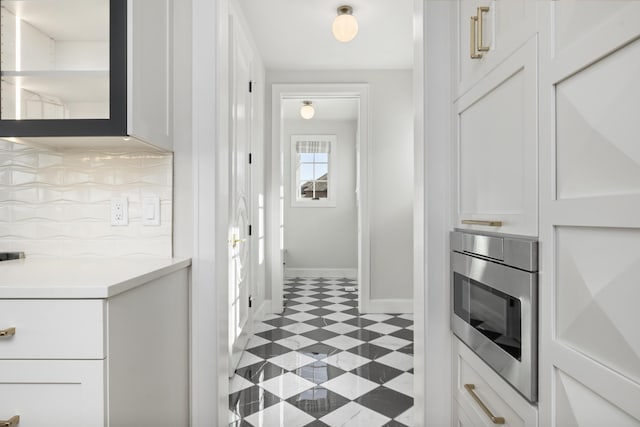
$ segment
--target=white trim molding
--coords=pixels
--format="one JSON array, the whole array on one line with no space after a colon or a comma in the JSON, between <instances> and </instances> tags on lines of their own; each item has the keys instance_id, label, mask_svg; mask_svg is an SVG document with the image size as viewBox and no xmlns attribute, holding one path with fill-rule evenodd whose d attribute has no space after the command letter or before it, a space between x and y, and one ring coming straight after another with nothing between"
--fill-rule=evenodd
<instances>
[{"instance_id":1,"label":"white trim molding","mask_svg":"<svg viewBox=\"0 0 640 427\"><path fill-rule=\"evenodd\" d=\"M409 314L414 312L414 303L413 299L369 299L369 309L368 313L399 314L400 313Z\"/></svg>"},{"instance_id":2,"label":"white trim molding","mask_svg":"<svg viewBox=\"0 0 640 427\"><path fill-rule=\"evenodd\" d=\"M316 277L329 278L345 278L355 280L357 280L357 268L285 268L285 278L312 278Z\"/></svg>"}]
</instances>

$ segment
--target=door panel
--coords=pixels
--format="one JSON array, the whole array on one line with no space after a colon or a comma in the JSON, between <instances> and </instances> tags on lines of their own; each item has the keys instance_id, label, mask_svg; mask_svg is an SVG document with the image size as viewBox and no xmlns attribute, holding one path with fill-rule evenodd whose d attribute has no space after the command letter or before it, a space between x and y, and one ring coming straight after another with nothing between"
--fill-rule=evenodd
<instances>
[{"instance_id":1,"label":"door panel","mask_svg":"<svg viewBox=\"0 0 640 427\"><path fill-rule=\"evenodd\" d=\"M229 233L229 322L230 376L232 376L247 342L252 321L251 310L249 306L250 292L250 240L248 235L250 212L250 172L248 160L250 151L252 120L252 105L249 84L251 80L252 59L252 50L242 30L231 16L230 21L231 35L231 80L232 98L230 170L230 191L231 213Z\"/></svg>"}]
</instances>

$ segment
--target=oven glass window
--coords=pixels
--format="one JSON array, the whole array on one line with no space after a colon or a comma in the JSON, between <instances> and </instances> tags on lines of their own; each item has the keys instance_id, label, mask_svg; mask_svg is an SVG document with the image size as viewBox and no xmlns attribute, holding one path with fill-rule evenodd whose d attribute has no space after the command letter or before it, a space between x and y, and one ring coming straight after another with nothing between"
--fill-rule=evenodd
<instances>
[{"instance_id":1,"label":"oven glass window","mask_svg":"<svg viewBox=\"0 0 640 427\"><path fill-rule=\"evenodd\" d=\"M457 315L516 359L521 360L521 304L519 300L497 290L454 272L454 310Z\"/></svg>"}]
</instances>

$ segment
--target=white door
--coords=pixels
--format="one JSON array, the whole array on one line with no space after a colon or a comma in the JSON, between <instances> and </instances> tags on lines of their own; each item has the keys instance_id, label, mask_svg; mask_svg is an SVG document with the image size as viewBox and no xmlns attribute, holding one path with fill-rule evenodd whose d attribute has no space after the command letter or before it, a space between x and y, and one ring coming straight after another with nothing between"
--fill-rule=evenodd
<instances>
[{"instance_id":1,"label":"white door","mask_svg":"<svg viewBox=\"0 0 640 427\"><path fill-rule=\"evenodd\" d=\"M230 22L232 35L230 48L231 62L231 83L232 91L231 108L230 195L230 225L228 233L229 241L229 324L230 376L232 376L247 342L252 322L250 295L250 242L249 238L250 198L250 172L249 155L250 151L252 107L250 87L252 59L250 46L241 29L234 22L232 17Z\"/></svg>"},{"instance_id":2,"label":"white door","mask_svg":"<svg viewBox=\"0 0 640 427\"><path fill-rule=\"evenodd\" d=\"M541 45L541 182L540 189L541 271L540 294L540 425L559 426L640 426L640 314L638 310L640 263L640 115L640 1L549 1L545 9Z\"/></svg>"}]
</instances>

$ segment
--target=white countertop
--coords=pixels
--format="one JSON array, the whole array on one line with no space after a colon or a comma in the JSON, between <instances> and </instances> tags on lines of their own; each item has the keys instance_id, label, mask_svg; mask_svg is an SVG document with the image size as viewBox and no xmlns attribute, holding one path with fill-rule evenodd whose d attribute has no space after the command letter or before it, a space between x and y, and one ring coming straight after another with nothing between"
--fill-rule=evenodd
<instances>
[{"instance_id":1,"label":"white countertop","mask_svg":"<svg viewBox=\"0 0 640 427\"><path fill-rule=\"evenodd\" d=\"M28 258L24 259L0 262L0 299L48 299L108 298L191 265L191 259L161 258Z\"/></svg>"}]
</instances>

